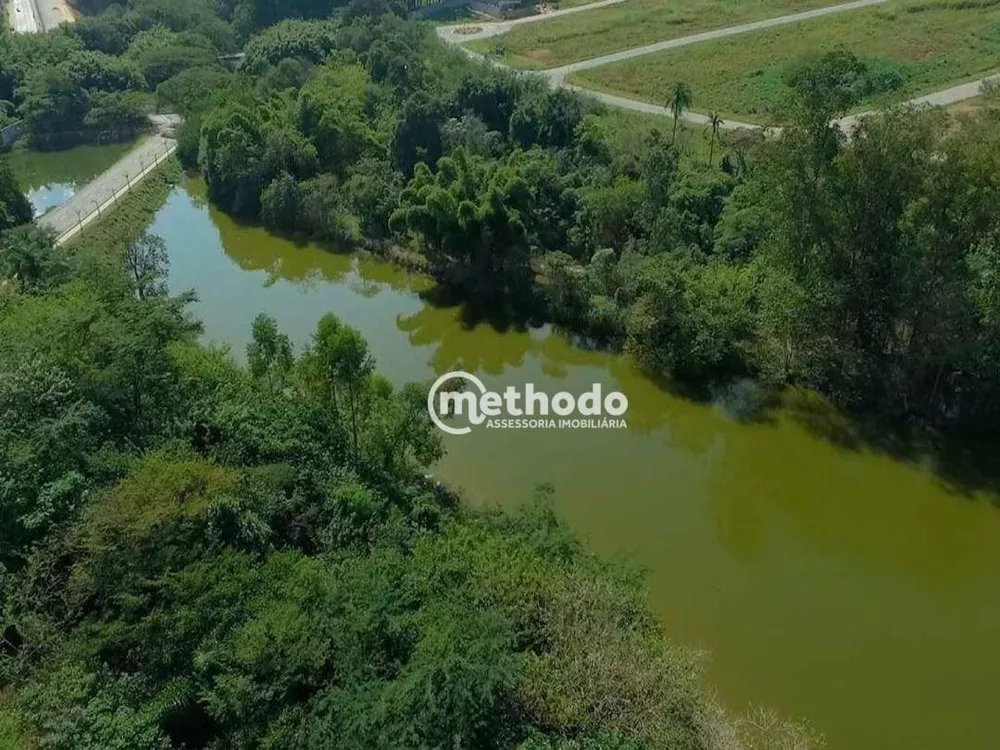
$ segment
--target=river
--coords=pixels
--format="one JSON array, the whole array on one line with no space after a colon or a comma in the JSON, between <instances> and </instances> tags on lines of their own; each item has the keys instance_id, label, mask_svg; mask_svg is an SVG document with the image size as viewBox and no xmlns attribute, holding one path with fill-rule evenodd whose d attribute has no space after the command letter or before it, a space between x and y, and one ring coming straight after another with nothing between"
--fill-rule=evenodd
<instances>
[{"instance_id":1,"label":"river","mask_svg":"<svg viewBox=\"0 0 1000 750\"><path fill-rule=\"evenodd\" d=\"M9 154L8 159L15 177L33 205L36 217L65 202L74 194L78 186L82 186L109 167L132 148L134 140L122 143L101 145L82 145L67 150L42 152L20 149L16 149Z\"/></svg>"},{"instance_id":2,"label":"river","mask_svg":"<svg viewBox=\"0 0 1000 750\"><path fill-rule=\"evenodd\" d=\"M436 306L426 300L429 280L379 261L343 255L273 237L261 229L240 225L205 203L200 182L188 181L174 191L150 228L168 242L171 292L194 289L200 298L192 310L204 323L206 340L227 345L241 359L255 314L270 313L299 347L307 343L318 319L329 311L364 333L384 375L397 383L427 379L458 366L478 374L492 390L533 382L538 389L583 391L595 382L623 391L630 402L627 430L537 431L481 430L445 441L448 453L434 473L464 490L469 501L513 506L528 499L536 482L555 485L557 510L596 551L629 560L647 569L652 602L669 637L710 653L705 676L732 710L758 704L809 720L833 750L984 748L997 746L1000 724L992 693L1000 663L1000 511L985 497L957 492L930 471L866 449L848 450L819 434L844 424L815 398L799 396L795 407L746 424L716 405L697 403L668 394L634 371L622 357L579 349L547 327L501 330L465 319L461 307Z\"/></svg>"}]
</instances>

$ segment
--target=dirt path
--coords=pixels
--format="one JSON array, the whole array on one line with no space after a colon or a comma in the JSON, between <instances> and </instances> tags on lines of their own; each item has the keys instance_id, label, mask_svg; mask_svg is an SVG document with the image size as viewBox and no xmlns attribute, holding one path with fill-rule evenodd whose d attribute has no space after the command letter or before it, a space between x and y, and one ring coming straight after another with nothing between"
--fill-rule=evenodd
<instances>
[{"instance_id":1,"label":"dirt path","mask_svg":"<svg viewBox=\"0 0 1000 750\"><path fill-rule=\"evenodd\" d=\"M73 10L66 0L34 0L35 5L41 20L42 28L47 31L66 23L73 23L76 17Z\"/></svg>"}]
</instances>

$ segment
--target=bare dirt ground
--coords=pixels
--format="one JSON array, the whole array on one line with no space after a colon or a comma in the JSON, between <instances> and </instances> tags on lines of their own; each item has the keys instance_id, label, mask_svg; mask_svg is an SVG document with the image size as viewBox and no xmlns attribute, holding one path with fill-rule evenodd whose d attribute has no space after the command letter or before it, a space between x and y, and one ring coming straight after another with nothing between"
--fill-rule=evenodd
<instances>
[{"instance_id":1,"label":"bare dirt ground","mask_svg":"<svg viewBox=\"0 0 1000 750\"><path fill-rule=\"evenodd\" d=\"M76 19L76 13L66 0L34 0L44 30L51 30L64 23L73 23Z\"/></svg>"}]
</instances>

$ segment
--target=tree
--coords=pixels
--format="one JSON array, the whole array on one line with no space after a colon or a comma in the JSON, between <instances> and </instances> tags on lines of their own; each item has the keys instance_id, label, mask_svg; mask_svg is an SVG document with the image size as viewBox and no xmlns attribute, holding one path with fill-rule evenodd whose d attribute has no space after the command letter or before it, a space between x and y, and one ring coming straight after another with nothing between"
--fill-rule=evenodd
<instances>
[{"instance_id":1,"label":"tree","mask_svg":"<svg viewBox=\"0 0 1000 750\"><path fill-rule=\"evenodd\" d=\"M433 273L447 283L491 302L522 299L530 292L530 238L528 220L536 203L533 192L524 174L524 165L515 157L499 162L469 156L462 148L438 161L436 174L432 174L426 165L418 164L413 178L400 196L400 206L390 218L390 227L397 232L413 231L419 237Z\"/></svg>"},{"instance_id":2,"label":"tree","mask_svg":"<svg viewBox=\"0 0 1000 750\"><path fill-rule=\"evenodd\" d=\"M273 230L288 231L300 228L301 208L301 190L296 180L286 172L282 172L265 189L261 195L261 219L264 225Z\"/></svg>"},{"instance_id":3,"label":"tree","mask_svg":"<svg viewBox=\"0 0 1000 750\"><path fill-rule=\"evenodd\" d=\"M511 118L524 91L524 82L515 75L507 71L491 69L486 73L481 72L469 73L462 79L455 93L453 106L457 110L456 114L468 111L475 115L491 130L507 135L511 124Z\"/></svg>"},{"instance_id":4,"label":"tree","mask_svg":"<svg viewBox=\"0 0 1000 750\"><path fill-rule=\"evenodd\" d=\"M337 404L337 386L341 385L347 388L347 402L350 413L353 453L356 459L359 455L358 422L362 393L369 378L374 371L375 363L365 340L357 330L343 324L332 313L321 318L314 336L313 349L324 377L328 383L333 402Z\"/></svg>"},{"instance_id":5,"label":"tree","mask_svg":"<svg viewBox=\"0 0 1000 750\"><path fill-rule=\"evenodd\" d=\"M242 104L236 103L211 112L204 117L201 132L201 146L199 154L199 165L205 177L211 198L233 214L246 216L258 216L260 209L260 194L265 181L264 148L267 125L259 109L253 110Z\"/></svg>"},{"instance_id":6,"label":"tree","mask_svg":"<svg viewBox=\"0 0 1000 750\"><path fill-rule=\"evenodd\" d=\"M31 74L22 93L21 110L32 134L58 136L66 132L79 131L81 123L89 108L88 93L73 80L71 75L62 68L54 67L42 69Z\"/></svg>"},{"instance_id":7,"label":"tree","mask_svg":"<svg viewBox=\"0 0 1000 750\"><path fill-rule=\"evenodd\" d=\"M565 90L550 91L546 88L538 87L522 93L510 120L510 137L526 149L534 145L558 148L568 147L573 141L578 127L583 119L583 107L579 97Z\"/></svg>"},{"instance_id":8,"label":"tree","mask_svg":"<svg viewBox=\"0 0 1000 750\"><path fill-rule=\"evenodd\" d=\"M388 224L390 215L398 204L399 195L403 188L404 181L402 174L394 169L388 160L367 158L360 161L352 167L350 176L342 186L342 192L349 202L353 213L358 216L364 238L370 240L376 240L386 237L389 232Z\"/></svg>"},{"instance_id":9,"label":"tree","mask_svg":"<svg viewBox=\"0 0 1000 750\"><path fill-rule=\"evenodd\" d=\"M831 128L831 120L847 113L858 99L860 84L868 68L854 53L844 50L834 50L793 68L785 77L785 82L792 90L792 113L794 121L809 134L814 143L814 158L816 163L832 158L837 149L838 128Z\"/></svg>"},{"instance_id":10,"label":"tree","mask_svg":"<svg viewBox=\"0 0 1000 750\"><path fill-rule=\"evenodd\" d=\"M214 65L202 67L190 67L165 80L156 87L156 92L158 103L188 117L194 114L203 112L209 108L213 102L224 101L226 92L233 79L233 74L220 67Z\"/></svg>"},{"instance_id":11,"label":"tree","mask_svg":"<svg viewBox=\"0 0 1000 750\"><path fill-rule=\"evenodd\" d=\"M671 145L675 144L677 126L679 120L683 114L691 105L693 100L693 96L691 90L688 85L682 82L677 82L673 85L667 105L673 116L673 127L672 132Z\"/></svg>"},{"instance_id":12,"label":"tree","mask_svg":"<svg viewBox=\"0 0 1000 750\"><path fill-rule=\"evenodd\" d=\"M89 109L82 123L89 128L98 131L110 131L114 133L132 133L140 130L146 123L145 98L138 92L131 91L123 92L92 91L89 98Z\"/></svg>"},{"instance_id":13,"label":"tree","mask_svg":"<svg viewBox=\"0 0 1000 750\"><path fill-rule=\"evenodd\" d=\"M34 214L32 206L20 189L6 159L0 157L0 232L31 221Z\"/></svg>"},{"instance_id":14,"label":"tree","mask_svg":"<svg viewBox=\"0 0 1000 750\"><path fill-rule=\"evenodd\" d=\"M76 52L62 66L78 86L85 89L111 92L118 91L146 89L146 82L138 67L128 59L116 57L99 52Z\"/></svg>"},{"instance_id":15,"label":"tree","mask_svg":"<svg viewBox=\"0 0 1000 750\"><path fill-rule=\"evenodd\" d=\"M277 323L273 318L262 313L254 319L252 327L252 341L247 347L247 358L250 371L254 377L266 379L269 390L274 390L291 370L294 359L289 338L279 330Z\"/></svg>"},{"instance_id":16,"label":"tree","mask_svg":"<svg viewBox=\"0 0 1000 750\"><path fill-rule=\"evenodd\" d=\"M142 72L150 88L155 89L158 85L185 70L191 68L216 66L218 53L210 40L201 34L188 32L178 33L163 26L155 26L150 29L142 31L133 38L126 53L126 57L134 62Z\"/></svg>"},{"instance_id":17,"label":"tree","mask_svg":"<svg viewBox=\"0 0 1000 750\"><path fill-rule=\"evenodd\" d=\"M317 21L294 19L287 19L269 27L251 38L245 47L245 56L241 69L250 74L263 74L271 67L297 60L305 61L314 65L322 63L337 46L337 24L327 20Z\"/></svg>"},{"instance_id":18,"label":"tree","mask_svg":"<svg viewBox=\"0 0 1000 750\"><path fill-rule=\"evenodd\" d=\"M440 124L443 118L444 103L423 93L418 93L407 100L404 104L402 116L393 140L392 151L395 166L406 176L412 175L417 163L435 164L444 152Z\"/></svg>"},{"instance_id":19,"label":"tree","mask_svg":"<svg viewBox=\"0 0 1000 750\"><path fill-rule=\"evenodd\" d=\"M145 231L141 237L124 251L123 262L137 297L141 300L166 294L166 278L169 262L166 242L159 236Z\"/></svg>"},{"instance_id":20,"label":"tree","mask_svg":"<svg viewBox=\"0 0 1000 750\"><path fill-rule=\"evenodd\" d=\"M369 119L373 112L368 108L377 101L369 73L359 65L336 64L321 67L312 79L299 92L296 124L299 131L313 143L324 171L330 171L342 176L351 164L363 156L385 152L384 133L380 132Z\"/></svg>"},{"instance_id":21,"label":"tree","mask_svg":"<svg viewBox=\"0 0 1000 750\"><path fill-rule=\"evenodd\" d=\"M18 226L0 234L0 279L15 279L22 289L35 292L64 281L68 269L64 253L54 246L51 232L41 229L36 224Z\"/></svg>"},{"instance_id":22,"label":"tree","mask_svg":"<svg viewBox=\"0 0 1000 750\"><path fill-rule=\"evenodd\" d=\"M723 121L717 112L711 112L709 115L709 126L711 131L710 142L710 147L709 166L713 165L714 147L716 139L719 135L719 131L723 123Z\"/></svg>"}]
</instances>

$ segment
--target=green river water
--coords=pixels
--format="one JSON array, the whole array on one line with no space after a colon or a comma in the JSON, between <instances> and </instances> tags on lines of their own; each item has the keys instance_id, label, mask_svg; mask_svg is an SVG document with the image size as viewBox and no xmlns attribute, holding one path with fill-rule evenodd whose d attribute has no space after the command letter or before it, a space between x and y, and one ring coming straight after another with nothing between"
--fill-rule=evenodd
<instances>
[{"instance_id":1,"label":"green river water","mask_svg":"<svg viewBox=\"0 0 1000 750\"><path fill-rule=\"evenodd\" d=\"M100 145L84 145L61 151L40 152L18 149L11 152L8 159L17 180L34 207L36 215L40 215L68 200L75 192L78 186L82 186L109 167L132 147L130 142L116 144Z\"/></svg>"},{"instance_id":2,"label":"green river water","mask_svg":"<svg viewBox=\"0 0 1000 750\"><path fill-rule=\"evenodd\" d=\"M206 339L229 345L241 359L254 315L266 311L301 347L323 313L332 312L364 333L383 373L396 383L426 379L459 366L477 374L493 389L530 382L547 391L586 391L594 381L625 392L630 402L627 430L484 430L446 440L447 456L433 472L465 490L470 502L512 506L527 500L536 482L553 483L559 512L599 553L625 556L647 569L652 601L670 638L708 651L707 678L734 711L758 703L810 721L833 750L977 748L1000 747L1000 717L991 694L1000 668L1000 511L987 498L955 492L928 470L865 450L847 450L818 435L790 410L751 425L731 418L722 408L674 397L638 374L621 357L578 349L548 328L503 331L464 322L461 308L434 306L422 296L430 282L386 263L342 255L276 238L258 228L241 226L205 203L199 182L188 182L175 190L151 227L168 241L171 291L194 288L200 297L193 311L204 323ZM817 406L825 421L838 421Z\"/></svg>"}]
</instances>

